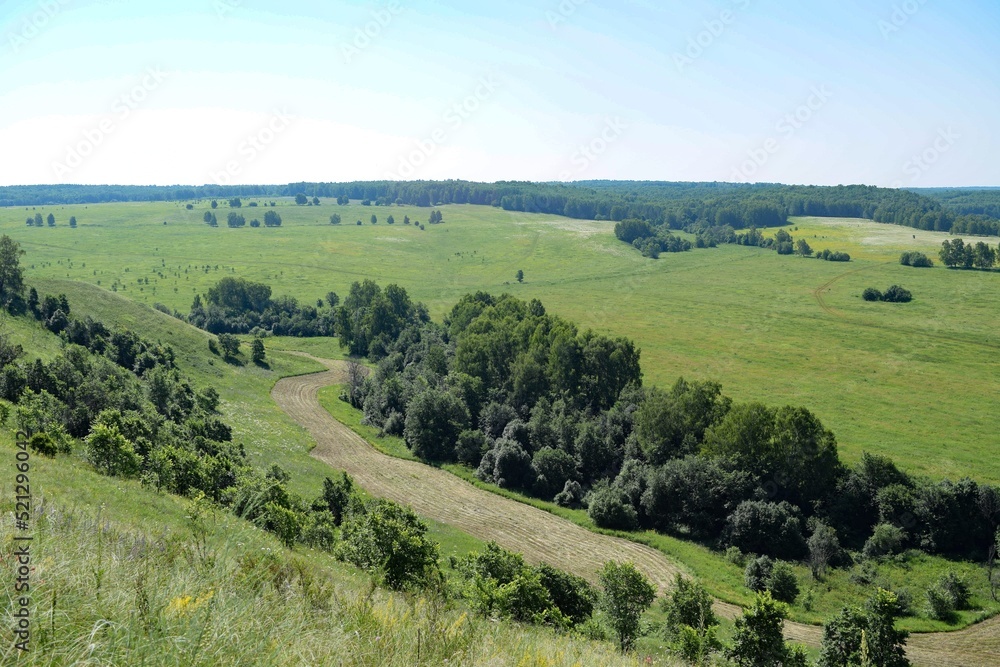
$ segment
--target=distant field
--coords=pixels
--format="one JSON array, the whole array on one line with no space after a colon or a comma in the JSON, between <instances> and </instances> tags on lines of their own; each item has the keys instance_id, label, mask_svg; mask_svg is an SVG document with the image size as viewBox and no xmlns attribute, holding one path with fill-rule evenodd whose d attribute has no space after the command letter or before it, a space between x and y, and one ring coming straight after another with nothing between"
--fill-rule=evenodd
<instances>
[{"instance_id":1,"label":"distant field","mask_svg":"<svg viewBox=\"0 0 1000 667\"><path fill-rule=\"evenodd\" d=\"M610 224L468 206L442 207L446 223L421 230L402 225L403 215L426 223L429 209L344 206L297 207L285 200L277 203L285 224L279 229L225 228L225 203L216 212L221 227L212 229L202 222L207 200L190 211L175 203L133 203L0 209L0 230L23 243L29 278L86 280L148 305L157 302L187 313L193 296L229 274L271 283L275 292L312 302L331 290L344 294L352 281L367 277L404 286L439 319L462 294L479 289L541 299L548 309L587 327L631 337L640 344L647 381L666 385L680 376L717 379L735 399L806 405L836 432L845 458L854 460L864 450L890 454L913 471L1000 482L1000 460L990 455L1000 429L1000 412L992 406L999 389L996 354L1000 348L1000 274L900 267L901 250L922 250L933 255L947 235L855 220L796 218L788 228L818 249L844 250L855 258L848 264L779 256L767 250L729 246L648 260L615 239ZM866 286L884 289L895 282L913 291L916 301L906 305L864 303L859 295ZM56 214L57 228L27 228L24 218L37 212ZM243 216L263 218L264 208L243 207ZM327 220L336 211L345 223L332 227ZM79 229L67 228L69 215L78 217ZM518 268L525 272L524 285L513 281ZM384 223L389 213L398 221L393 227ZM276 348L298 345L284 338ZM303 345L310 351L326 342Z\"/></svg>"}]
</instances>

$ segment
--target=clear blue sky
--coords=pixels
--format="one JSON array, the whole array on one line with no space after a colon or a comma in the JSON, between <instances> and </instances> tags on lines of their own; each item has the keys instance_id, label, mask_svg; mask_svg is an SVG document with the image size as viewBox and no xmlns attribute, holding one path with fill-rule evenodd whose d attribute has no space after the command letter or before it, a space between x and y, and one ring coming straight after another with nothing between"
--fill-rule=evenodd
<instances>
[{"instance_id":1,"label":"clear blue sky","mask_svg":"<svg viewBox=\"0 0 1000 667\"><path fill-rule=\"evenodd\" d=\"M761 181L823 184L858 183L914 187L1000 184L1000 4L993 0L737 0L695 1L511 0L499 3L415 0L369 2L228 0L7 0L0 10L0 184L75 182L184 184L411 178L563 180L608 179Z\"/></svg>"}]
</instances>

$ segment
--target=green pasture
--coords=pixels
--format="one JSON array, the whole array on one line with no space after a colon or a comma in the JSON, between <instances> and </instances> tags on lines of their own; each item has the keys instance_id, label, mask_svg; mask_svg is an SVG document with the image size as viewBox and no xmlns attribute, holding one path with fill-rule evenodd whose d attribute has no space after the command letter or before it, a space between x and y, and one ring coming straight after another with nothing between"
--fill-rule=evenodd
<instances>
[{"instance_id":1,"label":"green pasture","mask_svg":"<svg viewBox=\"0 0 1000 667\"><path fill-rule=\"evenodd\" d=\"M440 320L460 296L475 289L541 299L548 310L595 330L633 338L641 348L646 382L669 385L679 376L718 380L735 399L808 406L836 433L845 460L856 460L864 450L891 455L910 471L955 478L967 475L991 482L1000 482L1000 460L990 455L1000 423L990 398L998 393L996 353L1000 344L1000 273L909 268L897 264L901 250L921 250L933 255L948 235L862 221L807 218L794 219L787 229L816 248L849 251L854 261L843 263L780 256L764 249L730 246L646 259L614 238L611 224L469 206L443 206L445 223L420 229L402 224L403 216L426 223L429 210L410 207L300 206L276 199L283 227L227 229L225 201L215 210L221 226L213 229L201 222L209 201L197 202L189 212L183 203L129 203L0 209L0 229L23 244L29 280L50 291L71 289L45 280L83 281L139 302L188 312L192 299L227 274L270 283L276 294L289 294L311 303L332 290L344 295L351 282L365 278L402 285ZM865 303L859 296L866 286L886 288L896 282L913 291L911 304ZM271 349L296 347L323 356L336 353L333 342L275 340ZM56 228L26 227L24 218L37 212L56 215ZM307 360L287 358L273 372L314 367ZM248 419L277 408L248 402ZM239 211L248 219L263 218L264 208L246 206ZM341 214L342 225L329 225L331 213ZM242 379L266 372L242 368ZM72 214L80 221L76 230L66 224ZM526 276L522 285L513 278L519 268ZM248 390L232 387L233 396Z\"/></svg>"}]
</instances>

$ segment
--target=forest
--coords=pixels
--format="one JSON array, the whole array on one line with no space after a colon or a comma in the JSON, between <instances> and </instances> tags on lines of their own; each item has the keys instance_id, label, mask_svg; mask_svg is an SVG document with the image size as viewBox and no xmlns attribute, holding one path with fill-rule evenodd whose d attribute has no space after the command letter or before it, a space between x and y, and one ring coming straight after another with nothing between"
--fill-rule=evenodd
<instances>
[{"instance_id":1,"label":"forest","mask_svg":"<svg viewBox=\"0 0 1000 667\"><path fill-rule=\"evenodd\" d=\"M907 475L888 458L866 454L858 464L849 467L840 460L835 436L805 407L733 402L717 383L680 379L670 388L643 386L639 351L630 340L577 331L574 325L548 313L540 302L476 292L460 299L442 324L427 321L411 303L385 318L386 302L400 299L400 288L355 283L337 318L354 323L343 344L357 355L369 340L369 358L378 364L369 378L349 386L342 398L364 411L366 421L388 434L402 436L415 455L428 462L461 462L474 469L481 480L571 507L586 507L598 527L630 530L644 527L701 542L713 548L814 564L819 569L851 563L850 551L872 559L914 549L952 557L986 561L1000 520L1000 490L968 479L936 481Z\"/></svg>"},{"instance_id":2,"label":"forest","mask_svg":"<svg viewBox=\"0 0 1000 667\"><path fill-rule=\"evenodd\" d=\"M997 195L987 189L957 195L932 191L933 197L920 192L864 186L795 186L772 184L687 183L612 181L584 181L566 184L519 182L478 183L463 181L374 181L345 183L293 183L285 185L168 187L164 186L101 186L69 185L0 187L0 206L22 206L119 201L184 201L198 199L249 197L295 197L299 205L316 205L321 197L340 203L356 199L380 206L402 204L428 207L449 204L489 205L507 210L554 214L580 219L620 221L633 218L679 230L691 226L771 227L784 225L788 216L854 217L928 230L997 235Z\"/></svg>"}]
</instances>

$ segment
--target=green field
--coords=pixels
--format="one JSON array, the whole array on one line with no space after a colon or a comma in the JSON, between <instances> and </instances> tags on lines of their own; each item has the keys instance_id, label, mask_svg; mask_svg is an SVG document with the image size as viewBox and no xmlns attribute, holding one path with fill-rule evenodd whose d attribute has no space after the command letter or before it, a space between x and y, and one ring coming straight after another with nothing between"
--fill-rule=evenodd
<instances>
[{"instance_id":1,"label":"green field","mask_svg":"<svg viewBox=\"0 0 1000 667\"><path fill-rule=\"evenodd\" d=\"M190 212L180 203L140 203L39 207L36 211L57 216L57 228L27 228L24 220L37 209L0 209L0 229L24 245L28 282L56 279L91 282L136 301L188 312L193 297L227 274L271 283L275 292L312 302L331 290L344 294L352 281L368 278L401 284L439 320L462 294L479 289L540 298L549 310L592 329L632 337L641 347L646 381L666 385L680 376L718 380L735 399L808 406L837 434L845 460L856 460L864 450L891 455L909 470L954 478L969 475L989 482L1000 482L1000 461L988 455L1000 421L988 398L998 392L995 353L1000 345L1000 274L903 267L897 263L901 250L922 250L933 256L946 235L853 220L793 219L790 229L817 249L847 250L855 260L848 264L781 256L764 249L728 246L647 260L614 238L611 224L469 206L442 207L446 223L421 230L400 224L404 215L426 222L429 209L322 205L302 208L280 199L281 229L208 227L201 221L209 202L198 202ZM866 286L884 289L897 282L915 293L911 305L865 303L859 295ZM275 340L276 346L331 351L332 343ZM248 219L263 218L263 209L246 207L241 211ZM336 211L347 224L332 227L327 219ZM524 285L513 281L518 268L525 272ZM77 230L67 227L70 214L80 221ZM384 223L390 213L398 220L393 227ZM219 220L225 220L226 206L220 201ZM50 291L64 288L38 283Z\"/></svg>"}]
</instances>

